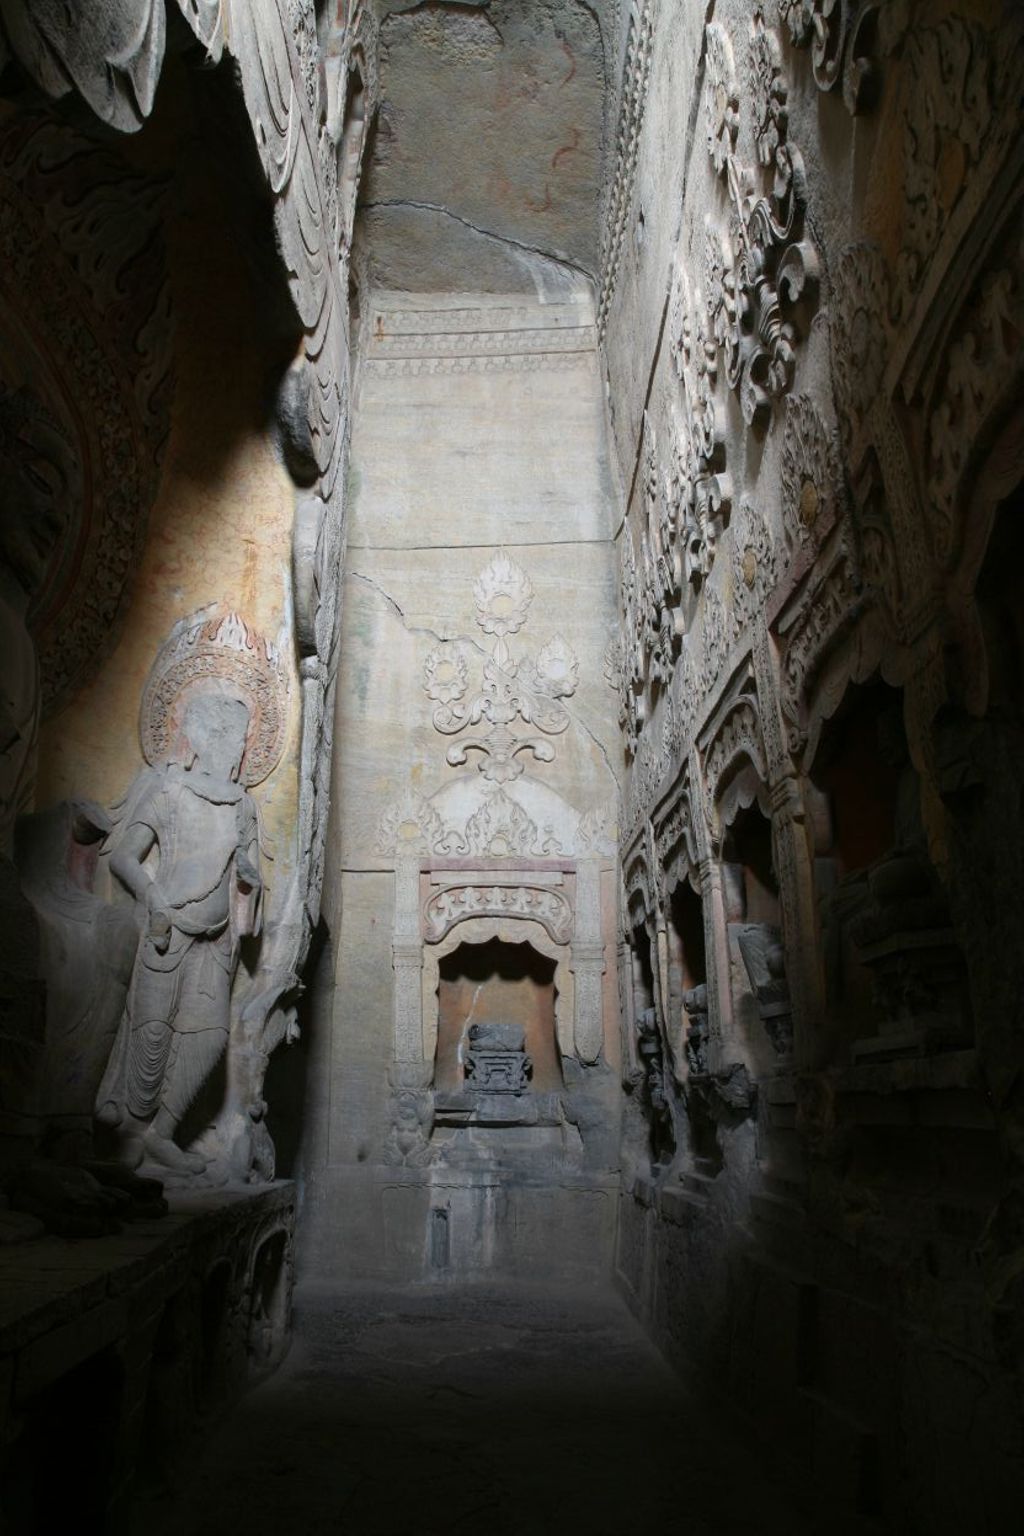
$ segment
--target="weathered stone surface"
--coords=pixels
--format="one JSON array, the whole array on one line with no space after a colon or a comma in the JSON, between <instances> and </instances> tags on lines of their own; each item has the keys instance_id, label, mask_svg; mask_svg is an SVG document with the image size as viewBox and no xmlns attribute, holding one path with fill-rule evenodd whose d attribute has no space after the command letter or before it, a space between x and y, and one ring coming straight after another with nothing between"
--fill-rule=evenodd
<instances>
[{"instance_id":1,"label":"weathered stone surface","mask_svg":"<svg viewBox=\"0 0 1024 1536\"><path fill-rule=\"evenodd\" d=\"M530 293L545 256L594 274L599 234L596 215L602 167L606 61L598 8L571 0L548 0L525 7L510 0L493 0L491 4L428 6L388 3L381 8L381 113L363 201L370 216L369 271L374 284L420 292L452 288L451 273L459 271L466 288L489 292L495 279ZM507 266L495 272L495 241L508 247Z\"/></svg>"},{"instance_id":2,"label":"weathered stone surface","mask_svg":"<svg viewBox=\"0 0 1024 1536\"><path fill-rule=\"evenodd\" d=\"M487 1179L505 1174L520 1233L547 1207L542 1170L554 1177L551 1265L570 1262L571 1235L589 1208L582 1191L617 1162L613 1135L600 1135L594 1121L613 1106L562 1065L597 1062L613 1045L614 994L605 986L614 912L602 893L602 867L609 878L616 823L616 740L602 668L614 598L607 516L609 499L592 312L586 303L543 304L516 297L373 296L359 381L339 712L337 848L346 871L340 911L341 962L332 1025L338 1092L334 1164L313 1175L318 1187L345 1173L361 1232L383 1220L386 1242L375 1238L359 1260L318 1222L310 1238L346 1264L379 1262L412 1275L440 1244L456 1266L501 1270L524 1262L498 1229L507 1194L488 1193ZM525 1029L525 1053L478 1050L478 1034L506 1020ZM375 1196L380 1163L423 1172L420 1183ZM458 1174L465 1182L450 1215L431 1216L429 1190ZM357 934L377 953L386 938L385 967L368 966ZM382 869L395 871L386 907L375 907ZM353 1150L377 1169L351 1167ZM345 965L356 968L346 998Z\"/></svg>"}]
</instances>

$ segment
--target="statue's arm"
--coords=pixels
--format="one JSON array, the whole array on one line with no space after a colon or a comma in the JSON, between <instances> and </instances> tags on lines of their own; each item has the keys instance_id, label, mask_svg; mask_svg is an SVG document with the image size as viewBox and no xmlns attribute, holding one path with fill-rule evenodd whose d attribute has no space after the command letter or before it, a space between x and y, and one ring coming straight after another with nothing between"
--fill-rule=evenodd
<instances>
[{"instance_id":1,"label":"statue's arm","mask_svg":"<svg viewBox=\"0 0 1024 1536\"><path fill-rule=\"evenodd\" d=\"M149 904L152 898L151 892L156 883L153 876L143 863L157 842L156 836L152 829L140 823L133 823L122 836L110 862L112 871L116 876L138 900Z\"/></svg>"},{"instance_id":2,"label":"statue's arm","mask_svg":"<svg viewBox=\"0 0 1024 1536\"><path fill-rule=\"evenodd\" d=\"M111 869L115 875L148 910L148 934L162 952L169 942L172 920L165 897L156 878L146 866L144 862L158 841L155 831L143 822L135 822L127 828L111 858Z\"/></svg>"},{"instance_id":3,"label":"statue's arm","mask_svg":"<svg viewBox=\"0 0 1024 1536\"><path fill-rule=\"evenodd\" d=\"M255 808L247 795L246 812L241 832L236 860L236 875L239 882L246 890L257 892L262 889L262 878L260 870L260 853L258 823Z\"/></svg>"}]
</instances>

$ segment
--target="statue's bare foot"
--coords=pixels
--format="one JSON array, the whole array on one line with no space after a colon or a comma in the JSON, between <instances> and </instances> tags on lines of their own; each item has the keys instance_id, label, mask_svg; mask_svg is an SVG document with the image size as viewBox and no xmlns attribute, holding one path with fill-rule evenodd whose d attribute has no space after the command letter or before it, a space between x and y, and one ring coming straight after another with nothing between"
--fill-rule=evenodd
<instances>
[{"instance_id":1,"label":"statue's bare foot","mask_svg":"<svg viewBox=\"0 0 1024 1536\"><path fill-rule=\"evenodd\" d=\"M207 1159L199 1154L185 1151L169 1138L160 1136L151 1129L143 1137L145 1156L147 1160L181 1174L200 1174L207 1166Z\"/></svg>"},{"instance_id":2,"label":"statue's bare foot","mask_svg":"<svg viewBox=\"0 0 1024 1536\"><path fill-rule=\"evenodd\" d=\"M144 1135L140 1132L132 1130L123 1132L119 1139L117 1150L117 1160L127 1171L133 1171L138 1168L146 1154L146 1147Z\"/></svg>"}]
</instances>

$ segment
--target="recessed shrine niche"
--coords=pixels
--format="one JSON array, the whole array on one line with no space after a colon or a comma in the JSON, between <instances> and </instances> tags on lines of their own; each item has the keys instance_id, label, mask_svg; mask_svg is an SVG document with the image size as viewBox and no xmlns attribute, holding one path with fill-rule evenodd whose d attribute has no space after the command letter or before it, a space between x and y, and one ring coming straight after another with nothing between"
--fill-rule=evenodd
<instances>
[{"instance_id":1,"label":"recessed shrine niche","mask_svg":"<svg viewBox=\"0 0 1024 1536\"><path fill-rule=\"evenodd\" d=\"M423 1160L446 1165L516 1166L539 1158L578 1163L582 1152L574 1102L573 1006L575 989L568 944L555 941L541 924L524 919L498 920L477 917L457 925L439 944L426 947L423 989L423 1024L433 1108Z\"/></svg>"},{"instance_id":2,"label":"recessed shrine niche","mask_svg":"<svg viewBox=\"0 0 1024 1536\"><path fill-rule=\"evenodd\" d=\"M954 936L947 894L931 860L921 807L920 781L911 761L904 722L902 693L877 677L849 687L837 712L825 723L810 777L822 795L825 853L816 861L816 883L820 902L828 1023L853 1060L881 1059L970 1043L971 1023L963 956Z\"/></svg>"},{"instance_id":3,"label":"recessed shrine niche","mask_svg":"<svg viewBox=\"0 0 1024 1536\"><path fill-rule=\"evenodd\" d=\"M674 1069L671 1035L673 1018L671 1007L668 1032L663 1029L659 1014L654 966L656 949L646 925L633 928L630 948L634 1031L631 1070L633 1103L640 1111L642 1133L634 1111L631 1138L637 1172L657 1176L672 1164L680 1147L680 1136L677 1121L681 1111Z\"/></svg>"},{"instance_id":4,"label":"recessed shrine niche","mask_svg":"<svg viewBox=\"0 0 1024 1536\"><path fill-rule=\"evenodd\" d=\"M792 1059L792 1014L786 968L779 883L774 861L771 824L757 801L739 812L726 834L723 846L723 867L735 1020L744 1051L750 1054L759 1073L784 1069Z\"/></svg>"},{"instance_id":5,"label":"recessed shrine niche","mask_svg":"<svg viewBox=\"0 0 1024 1536\"><path fill-rule=\"evenodd\" d=\"M525 941L513 944L497 937L480 944L462 944L439 963L438 1028L434 1081L437 1092L478 1094L504 1091L514 1084L514 1092L548 1093L560 1091L563 1081L555 1030L555 961ZM487 1035L496 1024L507 1034Z\"/></svg>"},{"instance_id":6,"label":"recessed shrine niche","mask_svg":"<svg viewBox=\"0 0 1024 1536\"><path fill-rule=\"evenodd\" d=\"M677 1062L684 1063L691 1090L687 1098L690 1149L698 1170L711 1176L720 1171L723 1161L715 1117L710 1111L710 1095L703 1091L710 1069L709 1008L704 914L701 898L685 878L670 891L667 912L667 929L670 1034Z\"/></svg>"},{"instance_id":7,"label":"recessed shrine niche","mask_svg":"<svg viewBox=\"0 0 1024 1536\"><path fill-rule=\"evenodd\" d=\"M672 890L669 896L667 922L670 1033L683 1047L690 1072L699 1076L708 1070L707 1043L707 969L703 912L701 900L688 881L682 880Z\"/></svg>"}]
</instances>

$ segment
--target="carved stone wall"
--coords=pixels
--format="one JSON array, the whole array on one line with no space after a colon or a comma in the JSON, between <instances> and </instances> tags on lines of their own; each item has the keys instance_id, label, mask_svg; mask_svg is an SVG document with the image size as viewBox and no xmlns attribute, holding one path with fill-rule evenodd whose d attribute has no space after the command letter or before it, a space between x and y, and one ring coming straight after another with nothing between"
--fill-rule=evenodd
<instances>
[{"instance_id":1,"label":"carved stone wall","mask_svg":"<svg viewBox=\"0 0 1024 1536\"><path fill-rule=\"evenodd\" d=\"M353 486L338 719L337 819L326 911L337 945L330 959L334 994L318 985L318 1078L334 1082L324 1160L309 1173L324 1220L311 1221L307 1237L322 1264L353 1274L429 1274L431 1210L445 1207L451 1265L464 1274L539 1264L551 1272L578 1262L573 1240L599 1212L597 1250L610 1259L617 1039L614 955L618 743L601 662L615 623L608 487L592 304L528 302L521 296L371 294L356 393ZM440 1093L435 1082L441 968L461 944L528 946L553 967L559 1087L490 1095L467 1084ZM535 1244L544 1208L563 1212L565 1235L542 1252ZM501 1218L504 1200L518 1204L516 1224ZM473 1016L483 1028L508 1022Z\"/></svg>"},{"instance_id":2,"label":"carved stone wall","mask_svg":"<svg viewBox=\"0 0 1024 1536\"><path fill-rule=\"evenodd\" d=\"M14 1L0 24L0 58L15 101L59 105L46 111L4 110L0 194L9 250L3 281L4 390L35 402L64 442L70 469L56 462L73 515L28 616L39 654L44 704L65 710L43 729L34 785L18 785L19 809L83 793L109 806L141 765L132 723L150 661L167 634L185 617L238 610L274 645L290 681L276 755L284 760L259 791L261 824L270 858L265 929L234 990L229 1077L235 1081L218 1125L236 1176L266 1177L272 1164L261 1090L269 1053L295 1029L295 1006L321 900L345 525L344 499L349 422L349 263L356 193L367 129L377 105L376 15L372 6L218 0L181 0L179 18L159 3L103 5L90 20ZM89 110L105 125L135 140L99 140ZM204 61L213 77L200 85L194 69Z\"/></svg>"},{"instance_id":3,"label":"carved stone wall","mask_svg":"<svg viewBox=\"0 0 1024 1536\"><path fill-rule=\"evenodd\" d=\"M667 1L633 11L649 24L643 92L632 54L626 57L622 117L636 126L609 204L599 312L624 507L619 546L621 632L606 658L627 750L621 835L623 895L627 1204L640 1200L654 1292L638 1295L663 1340L720 1373L704 1257L741 1298L739 1332L749 1360L774 1305L814 1336L805 1372L790 1384L764 1379L759 1417L807 1423L818 1475L906 1529L952 1530L980 1500L1007 1501L1018 1473L991 1448L1012 1368L998 1322L1022 1239L1009 1210L1024 1172L1012 1150L1018 1114L999 1085L1020 1068L1020 1046L989 1022L1017 905L1018 857L998 854L997 815L1016 827L1020 699L994 678L1019 642L993 628L989 542L1020 479L1021 288L1019 110L1024 40L1011 10L905 4L715 3L706 13ZM918 1380L955 1399L963 1350L975 1358L981 1410L966 1471L960 1455L936 1474L926 1442L956 1434ZM896 1351L873 1385L856 1368L826 1389L813 1362L842 1331L861 1340L866 1357ZM844 1412L855 1417L864 1449L857 1474L842 1472L827 1443ZM987 1168L976 1186L945 1163L938 1133L882 1130L921 1115L942 1128L946 1146ZM851 852L870 795L883 795L887 846ZM749 1224L757 1247L740 1266L725 1259L720 1220ZM970 1339L946 1308L959 1284L975 1297ZM910 1169L926 1167L942 1194L912 1194ZM969 916L989 870L988 931ZM797 1273L792 1283L768 1276L773 1253ZM984 770L972 742L1000 741Z\"/></svg>"}]
</instances>

